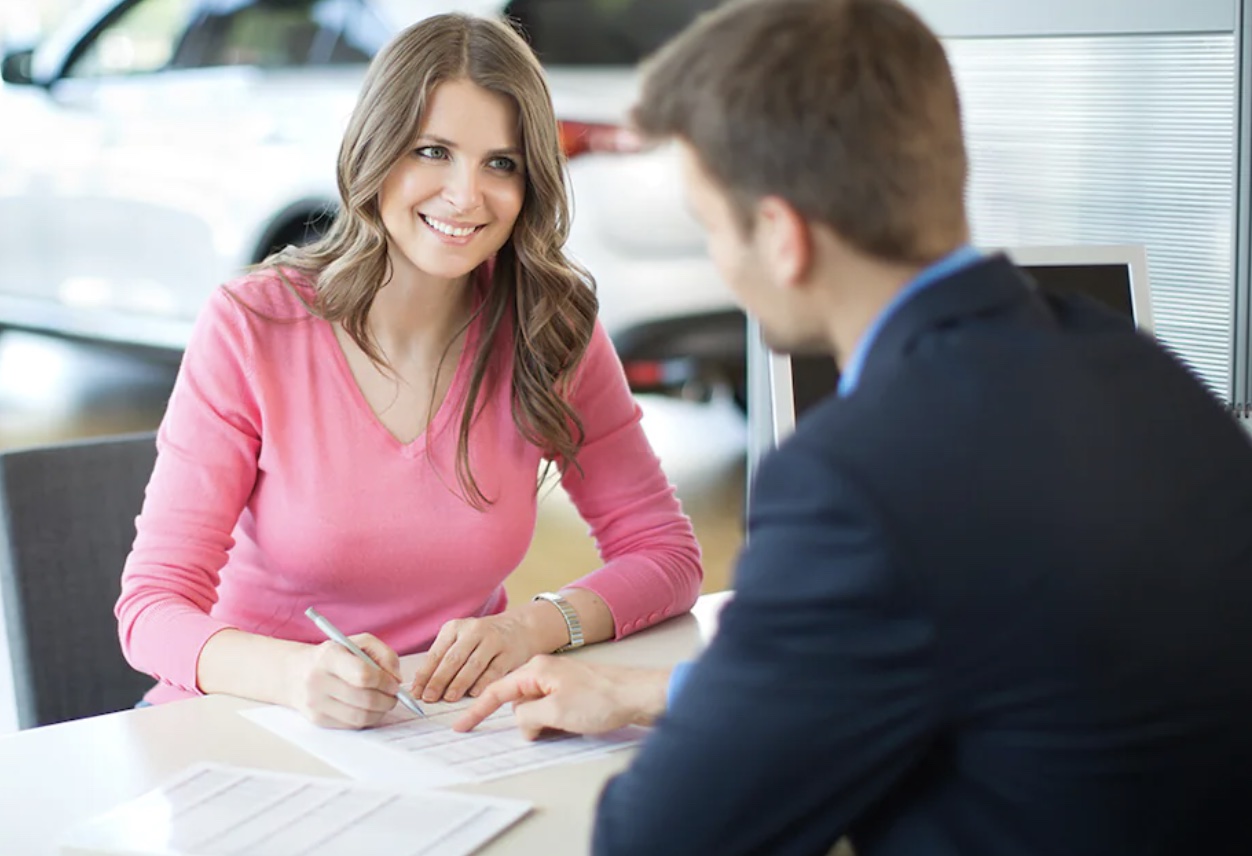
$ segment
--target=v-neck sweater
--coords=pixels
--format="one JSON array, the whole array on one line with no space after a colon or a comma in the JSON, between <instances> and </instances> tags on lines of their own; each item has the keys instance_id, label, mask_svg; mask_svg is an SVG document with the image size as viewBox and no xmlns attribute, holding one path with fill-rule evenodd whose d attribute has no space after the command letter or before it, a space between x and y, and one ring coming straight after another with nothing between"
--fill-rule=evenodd
<instances>
[{"instance_id":1,"label":"v-neck sweater","mask_svg":"<svg viewBox=\"0 0 1252 856\"><path fill-rule=\"evenodd\" d=\"M157 454L116 608L122 647L130 663L159 681L146 698L155 703L197 695L197 659L207 640L225 627L312 644L324 639L303 612L312 605L348 634L371 632L403 655L427 649L446 620L495 614L507 607L503 583L527 553L535 527L542 450L520 435L511 409L512 335L499 332L468 444L472 471L491 505L477 510L463 496L456 477L457 438L481 324L472 323L449 390L422 436L403 444L379 421L357 384L329 322L314 316L274 274L262 272L231 282L213 294L198 317L157 437ZM703 579L699 549L690 525L642 430L640 409L628 389L621 363L599 323L575 376L569 398L586 431L577 466L567 468L560 481L593 534L604 566L570 584L599 594L612 613L618 639L691 608Z\"/></svg>"}]
</instances>

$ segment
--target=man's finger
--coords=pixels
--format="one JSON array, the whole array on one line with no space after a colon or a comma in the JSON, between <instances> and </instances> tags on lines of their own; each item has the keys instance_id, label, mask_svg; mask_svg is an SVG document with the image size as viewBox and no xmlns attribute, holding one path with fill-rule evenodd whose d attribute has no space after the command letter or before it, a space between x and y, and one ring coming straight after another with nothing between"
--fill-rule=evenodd
<instances>
[{"instance_id":1,"label":"man's finger","mask_svg":"<svg viewBox=\"0 0 1252 856\"><path fill-rule=\"evenodd\" d=\"M470 731L505 704L528 697L524 685L524 677L515 672L490 685L453 725L453 729L460 732Z\"/></svg>"},{"instance_id":2,"label":"man's finger","mask_svg":"<svg viewBox=\"0 0 1252 856\"><path fill-rule=\"evenodd\" d=\"M515 715L518 728L525 739L533 741L546 732L552 730L563 730L560 725L562 718L555 699L551 695L533 700L524 700L515 705Z\"/></svg>"}]
</instances>

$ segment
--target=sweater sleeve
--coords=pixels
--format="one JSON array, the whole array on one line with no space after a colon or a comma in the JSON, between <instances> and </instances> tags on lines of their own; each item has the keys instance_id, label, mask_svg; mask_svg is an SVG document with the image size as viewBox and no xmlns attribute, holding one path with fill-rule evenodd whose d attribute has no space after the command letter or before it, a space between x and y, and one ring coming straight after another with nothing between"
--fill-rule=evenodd
<instances>
[{"instance_id":1,"label":"sweater sleeve","mask_svg":"<svg viewBox=\"0 0 1252 856\"><path fill-rule=\"evenodd\" d=\"M567 466L561 483L592 532L604 566L570 585L590 590L604 600L613 615L617 639L690 609L698 596L703 574L700 551L691 526L646 437L641 424L642 412L629 390L619 358L599 322L573 385L571 402L582 421L585 435L577 466Z\"/></svg>"},{"instance_id":2,"label":"sweater sleeve","mask_svg":"<svg viewBox=\"0 0 1252 856\"><path fill-rule=\"evenodd\" d=\"M219 575L233 544L232 532L255 484L260 443L260 415L252 383L249 319L223 288L218 290L202 309L187 348L157 438L157 459L136 524L137 535L123 572L120 597L115 608L123 652L132 666L169 685L197 694L196 671L200 651L211 636L228 625L208 615L216 600Z\"/></svg>"}]
</instances>

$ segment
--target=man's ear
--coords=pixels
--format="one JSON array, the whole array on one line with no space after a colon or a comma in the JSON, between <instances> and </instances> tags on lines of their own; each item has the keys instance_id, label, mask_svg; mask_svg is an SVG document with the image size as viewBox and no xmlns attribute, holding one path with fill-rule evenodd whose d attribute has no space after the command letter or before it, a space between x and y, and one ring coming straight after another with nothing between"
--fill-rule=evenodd
<instances>
[{"instance_id":1,"label":"man's ear","mask_svg":"<svg viewBox=\"0 0 1252 856\"><path fill-rule=\"evenodd\" d=\"M794 288L808 279L813 259L812 235L808 222L790 203L778 196L766 196L758 201L756 230L758 245L777 285L787 288Z\"/></svg>"}]
</instances>

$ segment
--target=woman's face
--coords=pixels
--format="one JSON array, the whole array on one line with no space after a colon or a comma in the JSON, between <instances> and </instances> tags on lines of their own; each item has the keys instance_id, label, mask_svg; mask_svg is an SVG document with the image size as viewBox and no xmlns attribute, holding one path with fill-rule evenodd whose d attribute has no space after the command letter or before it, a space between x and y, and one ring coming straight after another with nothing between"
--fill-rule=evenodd
<instances>
[{"instance_id":1,"label":"woman's face","mask_svg":"<svg viewBox=\"0 0 1252 856\"><path fill-rule=\"evenodd\" d=\"M394 269L454 280L467 274L498 251L509 238L521 210L526 188L523 156L517 128L517 110L510 98L484 89L466 79L440 82L429 95L418 136L385 178L379 196L380 213L389 238L389 252Z\"/></svg>"}]
</instances>

